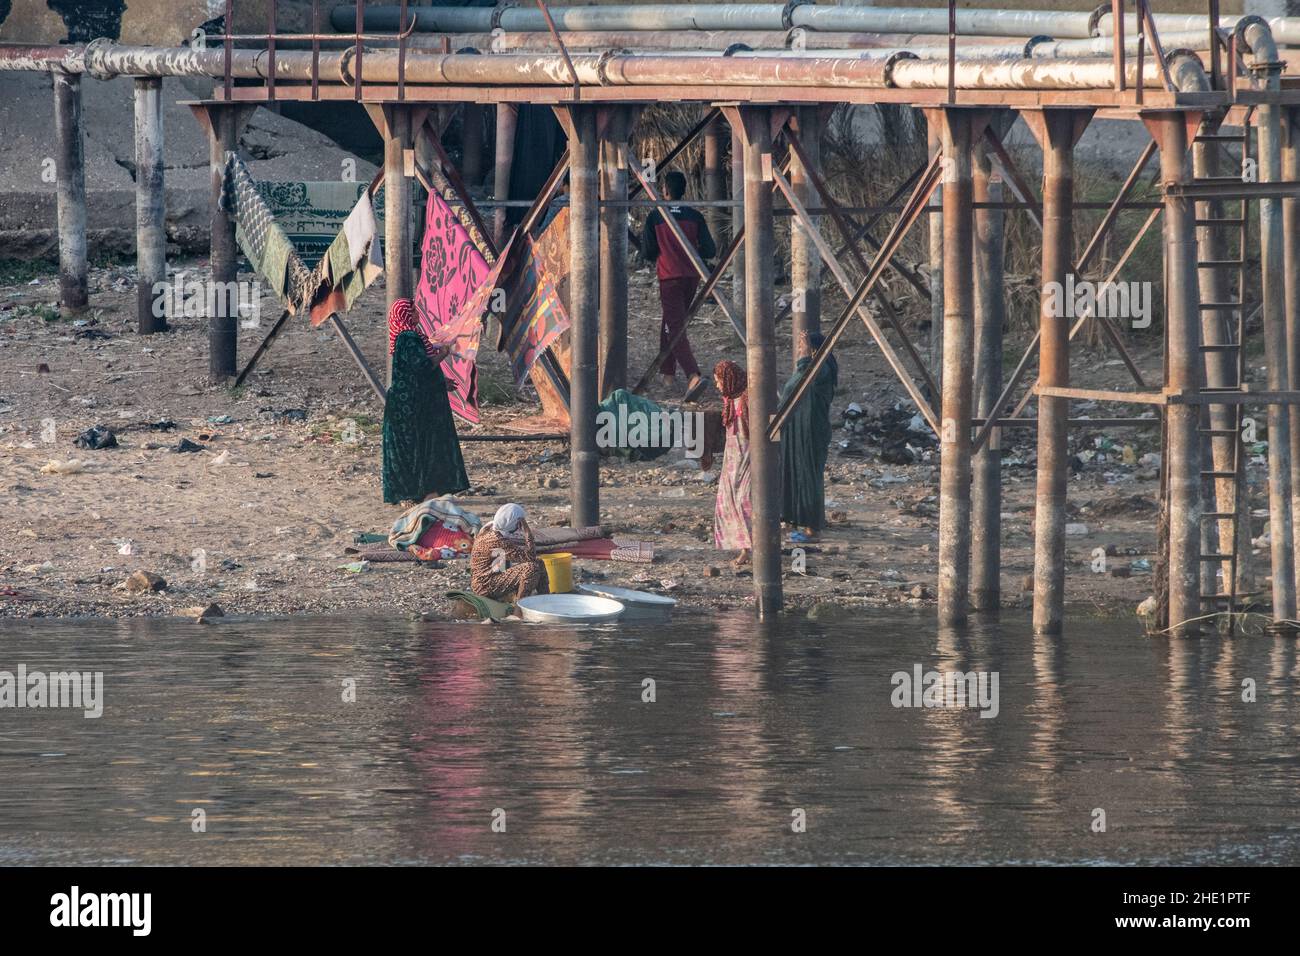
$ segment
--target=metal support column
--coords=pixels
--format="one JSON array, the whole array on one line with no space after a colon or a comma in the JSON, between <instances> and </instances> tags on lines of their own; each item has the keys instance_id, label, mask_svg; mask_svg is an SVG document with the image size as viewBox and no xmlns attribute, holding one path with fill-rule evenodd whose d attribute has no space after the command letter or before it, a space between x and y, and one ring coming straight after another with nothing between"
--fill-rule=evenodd
<instances>
[{"instance_id":1,"label":"metal support column","mask_svg":"<svg viewBox=\"0 0 1300 956\"><path fill-rule=\"evenodd\" d=\"M384 194L385 198L385 273L386 303L389 310L400 299L413 298L414 278L411 226L411 192L407 174L407 153L412 147L411 115L405 107L385 106ZM387 362L385 382L391 385L391 362ZM386 343L387 331L385 322L383 334Z\"/></svg>"},{"instance_id":2,"label":"metal support column","mask_svg":"<svg viewBox=\"0 0 1300 956\"><path fill-rule=\"evenodd\" d=\"M1175 394L1191 394L1199 391L1201 361L1199 348L1200 308L1194 201L1177 194L1177 187L1190 183L1188 117L1182 112L1153 113L1143 117L1160 146L1161 178L1166 190L1164 201L1164 231L1167 323L1166 390ZM1168 506L1168 622L1171 635L1180 636L1199 633L1199 625L1191 622L1200 616L1199 579L1201 497L1200 492L1201 448L1199 430L1200 407L1196 404L1173 403L1166 407Z\"/></svg>"},{"instance_id":3,"label":"metal support column","mask_svg":"<svg viewBox=\"0 0 1300 956\"><path fill-rule=\"evenodd\" d=\"M570 312L571 524L575 527L599 525L599 453L596 443L596 416L598 408L598 369L600 310L600 273L599 142L596 106L575 106L568 107L570 143Z\"/></svg>"},{"instance_id":4,"label":"metal support column","mask_svg":"<svg viewBox=\"0 0 1300 956\"><path fill-rule=\"evenodd\" d=\"M780 447L766 435L767 424L777 408L774 283L775 251L772 182L772 110L759 107L741 107L744 131L744 216L746 262L745 297L747 397L750 420L750 451L753 558L756 611L761 619L779 613L783 603L780 539L781 482Z\"/></svg>"},{"instance_id":5,"label":"metal support column","mask_svg":"<svg viewBox=\"0 0 1300 956\"><path fill-rule=\"evenodd\" d=\"M1061 307L1065 288L1073 268L1072 230L1073 222L1073 148L1080 131L1077 112L1065 110L1047 110L1026 116L1043 149L1043 239L1041 267L1039 385L1054 387L1068 387L1070 319ZM1040 395L1038 399L1038 445L1035 526L1033 627L1038 634L1058 634L1063 627L1065 595L1065 549L1066 501L1069 469L1068 436L1069 398Z\"/></svg>"},{"instance_id":6,"label":"metal support column","mask_svg":"<svg viewBox=\"0 0 1300 956\"><path fill-rule=\"evenodd\" d=\"M55 107L56 167L57 182L56 191L58 228L60 308L74 312L84 310L88 305L88 292L85 184L81 81L81 75L55 72L53 78Z\"/></svg>"},{"instance_id":7,"label":"metal support column","mask_svg":"<svg viewBox=\"0 0 1300 956\"><path fill-rule=\"evenodd\" d=\"M975 357L973 400L977 416L989 420L1001 413L994 405L1002 389L1003 330L1005 319L1004 258L1004 211L1000 209L979 209L974 212L975 244L974 277L975 299L974 321ZM970 598L973 609L992 613L1000 608L1001 466L1001 428L995 428L972 460L972 502L971 529L972 545ZM972 159L974 201L978 203L1000 203L1003 198L1002 179L994 170L983 137L975 144Z\"/></svg>"},{"instance_id":8,"label":"metal support column","mask_svg":"<svg viewBox=\"0 0 1300 956\"><path fill-rule=\"evenodd\" d=\"M627 384L628 340L628 293L629 267L628 263L629 225L627 209L615 206L604 206L600 214L600 315L599 396L604 398L617 388L625 388ZM600 197L607 202L619 202L628 200L629 175L622 148L630 136L632 114L628 107L614 107L602 133L600 147Z\"/></svg>"},{"instance_id":9,"label":"metal support column","mask_svg":"<svg viewBox=\"0 0 1300 956\"><path fill-rule=\"evenodd\" d=\"M806 342L808 333L821 332L821 295L820 280L822 265L818 251L804 224L791 221L791 236L792 342L792 363L796 365L800 358L813 352ZM820 176L821 146L821 126L820 107L802 107L798 112L799 135L805 157L814 168L808 171L797 156L791 158L790 184L806 206L812 204L817 195L809 176ZM813 223L820 222L816 216Z\"/></svg>"},{"instance_id":10,"label":"metal support column","mask_svg":"<svg viewBox=\"0 0 1300 956\"><path fill-rule=\"evenodd\" d=\"M211 185L210 253L211 280L218 289L234 290L237 277L237 249L235 221L220 207L227 153L235 152L238 142L240 109L233 106L208 106L207 113L209 129ZM237 294L228 294L209 296L214 309L208 317L209 377L213 383L220 383L237 374Z\"/></svg>"},{"instance_id":11,"label":"metal support column","mask_svg":"<svg viewBox=\"0 0 1300 956\"><path fill-rule=\"evenodd\" d=\"M163 303L155 289L166 282L166 252L164 170L164 145L161 77L135 78L134 85L135 122L136 198L137 319L139 333L145 335L165 330L167 326Z\"/></svg>"},{"instance_id":12,"label":"metal support column","mask_svg":"<svg viewBox=\"0 0 1300 956\"><path fill-rule=\"evenodd\" d=\"M938 616L940 625L961 624L968 617L968 604L971 532L970 510L972 389L974 333L973 227L971 150L972 140L972 111L958 107L930 111L931 121L937 124L942 151L943 294L941 445L938 593Z\"/></svg>"}]
</instances>

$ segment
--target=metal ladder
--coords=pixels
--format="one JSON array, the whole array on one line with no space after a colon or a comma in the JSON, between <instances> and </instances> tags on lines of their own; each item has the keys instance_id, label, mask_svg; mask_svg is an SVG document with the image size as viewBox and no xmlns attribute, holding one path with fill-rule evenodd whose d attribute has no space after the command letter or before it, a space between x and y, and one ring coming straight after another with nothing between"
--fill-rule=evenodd
<instances>
[{"instance_id":1,"label":"metal ladder","mask_svg":"<svg viewBox=\"0 0 1300 956\"><path fill-rule=\"evenodd\" d=\"M1246 458L1242 436L1244 405L1229 405L1232 424L1229 428L1202 425L1199 432L1211 441L1217 438L1234 438L1230 470L1201 469L1203 499L1215 502L1214 510L1203 510L1200 520L1218 522L1218 551L1200 551L1200 561L1224 565L1218 590L1200 594L1201 600L1230 613L1240 610L1238 590L1239 540L1242 531L1241 522L1250 520L1246 495ZM1198 269L1215 269L1235 274L1236 297L1221 302L1201 302L1200 311L1220 314L1225 328L1224 343L1200 343L1201 353L1222 352L1235 356L1236 382L1223 386L1202 388L1202 394L1241 392L1246 385L1246 361L1244 345L1246 276L1250 200L1241 197L1237 214L1195 219L1198 228L1226 230L1229 226L1236 226L1237 248L1235 258L1198 261ZM1249 113L1243 122L1241 133L1197 134L1194 142L1219 144L1220 148L1237 144L1242 149L1238 169L1251 157L1250 118ZM1216 482L1220 480L1232 480L1232 506L1231 510L1219 510ZM1239 176L1199 178L1195 182L1243 182ZM1225 543L1225 526L1231 529ZM1230 630L1236 625L1230 618Z\"/></svg>"}]
</instances>

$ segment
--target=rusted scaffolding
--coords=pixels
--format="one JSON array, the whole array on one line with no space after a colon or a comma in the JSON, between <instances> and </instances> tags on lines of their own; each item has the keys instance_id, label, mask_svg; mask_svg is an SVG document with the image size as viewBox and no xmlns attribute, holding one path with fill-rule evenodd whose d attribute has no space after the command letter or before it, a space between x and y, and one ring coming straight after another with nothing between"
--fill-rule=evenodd
<instances>
[{"instance_id":1,"label":"rusted scaffolding","mask_svg":"<svg viewBox=\"0 0 1300 956\"><path fill-rule=\"evenodd\" d=\"M1145 1L1115 0L1091 12L1059 12L819 7L812 3L689 5L638 15L619 7L459 9L359 4L312 12L313 33L277 33L274 3L264 34L228 33L209 49L160 50L105 42L50 48L0 47L0 69L48 70L55 75L62 296L69 308L86 304L80 76L136 78L142 333L147 333L145 282L160 275L161 130L157 77L194 74L214 78L213 98L192 106L210 136L213 174L212 265L216 281L235 278L234 226L217 204L225 159L253 107L278 100L354 100L365 105L385 141L384 178L391 186L415 175L415 142L459 105L496 108L496 199L507 199L516 110L523 103L553 106L569 139L572 515L575 526L601 520L595 414L600 395L628 381L625 207L640 193L662 200L627 148L641 107L658 102L697 104L703 113L687 141L703 135L707 201L722 202L724 122L732 141L732 239L713 270L694 260L703 282L689 313L715 300L744 344L752 419L755 603L761 617L782 608L779 441L783 423L856 316L941 442L938 618L949 625L1000 605L1000 435L1004 428L1030 424L1038 433L1033 622L1040 633L1060 632L1066 611L1065 533L1071 401L1092 399L1154 406L1163 427L1162 626L1173 636L1196 633L1209 612L1239 610L1249 526L1240 425L1243 407L1268 408L1272 613L1279 628L1296 618L1295 507L1300 506L1300 416L1290 413L1300 393L1300 85L1291 81L1274 39L1300 39L1300 20L1219 17L1217 0L1203 17L1154 15ZM1157 218L1162 218L1166 311L1163 383L1147 384L1107 315L1058 315L1048 287L1068 281L1093 259L1157 150L1162 197L1110 275L1112 280ZM929 162L901 184L886 207L860 224L840 208L821 177L819 137L830 106L888 103L924 109L936 147ZM1094 117L1141 120L1153 138L1085 249L1072 250L1073 147ZM1002 373L1002 219L1008 210L1022 210L1042 231L1042 298L1038 332L1009 376ZM778 194L793 216L793 279L808 293L791 310L795 334L823 328L826 337L792 396L778 408L773 225ZM1250 390L1244 378L1246 211L1253 202L1262 220L1260 291L1270 371L1267 390ZM1090 317L1122 357L1138 390L1096 389L1070 380L1070 341ZM892 269L936 303L942 354L935 368L912 342L879 280ZM411 295L410 192L388 188L386 266L388 300ZM903 240L937 197L943 215L933 287L896 255ZM1258 182L1220 174L1216 157L1225 129L1255 130L1261 158ZM1020 117L1043 148L1041 191L1018 170L1002 139ZM210 376L223 381L236 373L235 316L210 315ZM820 283L829 274L848 298L835 318L821 315ZM502 244L506 210L498 206L491 240ZM1234 228L1243 238L1234 257L1225 251ZM1241 203L1240 218L1223 214L1228 202ZM743 35L755 50L722 43ZM1021 416L1036 397L1037 419ZM732 272L732 297L719 285Z\"/></svg>"}]
</instances>

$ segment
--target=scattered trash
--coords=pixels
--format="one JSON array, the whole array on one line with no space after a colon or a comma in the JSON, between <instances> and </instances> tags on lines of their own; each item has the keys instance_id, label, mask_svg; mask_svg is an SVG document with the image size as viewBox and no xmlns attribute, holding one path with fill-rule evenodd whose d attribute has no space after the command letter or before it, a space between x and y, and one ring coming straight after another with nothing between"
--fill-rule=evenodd
<instances>
[{"instance_id":1,"label":"scattered trash","mask_svg":"<svg viewBox=\"0 0 1300 956\"><path fill-rule=\"evenodd\" d=\"M118 554L128 556L133 553L132 541L126 540L113 542L119 545L118 550Z\"/></svg>"},{"instance_id":2,"label":"scattered trash","mask_svg":"<svg viewBox=\"0 0 1300 956\"><path fill-rule=\"evenodd\" d=\"M74 444L82 449L99 450L118 447L118 443L115 434L104 425L95 425L82 433L76 438Z\"/></svg>"},{"instance_id":3,"label":"scattered trash","mask_svg":"<svg viewBox=\"0 0 1300 956\"><path fill-rule=\"evenodd\" d=\"M303 409L292 408L294 409L286 409L276 413L277 420L285 422L305 422L307 419L307 412Z\"/></svg>"},{"instance_id":4,"label":"scattered trash","mask_svg":"<svg viewBox=\"0 0 1300 956\"><path fill-rule=\"evenodd\" d=\"M352 573L361 573L367 570L370 566L369 562L364 560L350 562L339 566L338 569Z\"/></svg>"},{"instance_id":5,"label":"scattered trash","mask_svg":"<svg viewBox=\"0 0 1300 956\"><path fill-rule=\"evenodd\" d=\"M178 444L171 449L177 453L192 453L206 450L206 446L193 442L183 437Z\"/></svg>"},{"instance_id":6,"label":"scattered trash","mask_svg":"<svg viewBox=\"0 0 1300 956\"><path fill-rule=\"evenodd\" d=\"M1065 534L1068 536L1083 536L1089 533L1088 525L1083 523L1067 523L1065 527Z\"/></svg>"},{"instance_id":7,"label":"scattered trash","mask_svg":"<svg viewBox=\"0 0 1300 956\"><path fill-rule=\"evenodd\" d=\"M1132 571L1140 573L1149 573L1152 569L1152 562L1148 559L1143 558L1131 562L1129 566Z\"/></svg>"},{"instance_id":8,"label":"scattered trash","mask_svg":"<svg viewBox=\"0 0 1300 956\"><path fill-rule=\"evenodd\" d=\"M209 463L214 466L224 466L230 464L230 450L228 449L223 451Z\"/></svg>"},{"instance_id":9,"label":"scattered trash","mask_svg":"<svg viewBox=\"0 0 1300 956\"><path fill-rule=\"evenodd\" d=\"M230 424L234 423L235 419L229 415L222 415L218 416L211 416L206 420L211 424Z\"/></svg>"}]
</instances>

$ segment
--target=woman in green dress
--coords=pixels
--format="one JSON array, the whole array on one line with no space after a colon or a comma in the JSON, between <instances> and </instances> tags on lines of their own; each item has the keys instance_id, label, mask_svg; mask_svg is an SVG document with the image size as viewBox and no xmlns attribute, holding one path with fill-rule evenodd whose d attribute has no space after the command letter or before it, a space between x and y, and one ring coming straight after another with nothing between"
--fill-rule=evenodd
<instances>
[{"instance_id":1,"label":"woman in green dress","mask_svg":"<svg viewBox=\"0 0 1300 956\"><path fill-rule=\"evenodd\" d=\"M439 364L449 354L444 347L428 342L416 321L410 300L402 299L394 303L389 315L389 337L393 376L386 398L383 426L383 489L385 503L417 502L470 488L447 394L448 384Z\"/></svg>"},{"instance_id":2,"label":"woman in green dress","mask_svg":"<svg viewBox=\"0 0 1300 956\"><path fill-rule=\"evenodd\" d=\"M807 537L815 536L824 527L825 486L824 475L831 439L831 407L838 378L837 361L829 355L818 371L810 389L782 426L780 437L783 476L782 521L802 530ZM825 340L819 332L807 335L804 357L798 360L795 373L781 390L780 402L784 403L797 387L811 365L812 355Z\"/></svg>"}]
</instances>

